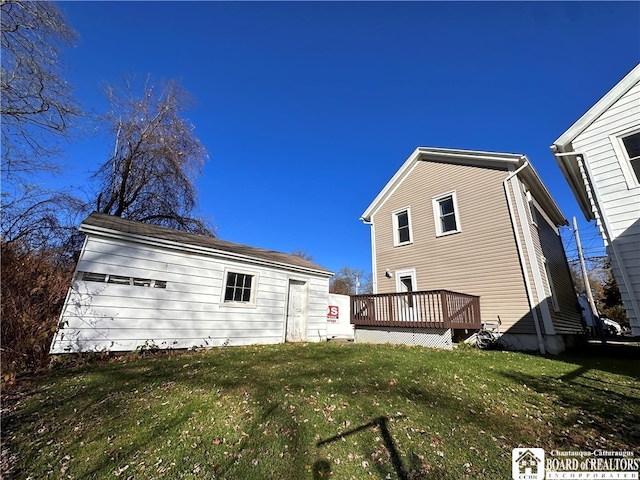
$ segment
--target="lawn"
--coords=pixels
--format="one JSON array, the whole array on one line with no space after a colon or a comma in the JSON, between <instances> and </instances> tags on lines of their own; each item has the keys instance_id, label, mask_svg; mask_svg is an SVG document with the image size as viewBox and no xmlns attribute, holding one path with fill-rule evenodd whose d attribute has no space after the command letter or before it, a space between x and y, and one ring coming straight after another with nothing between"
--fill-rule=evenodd
<instances>
[{"instance_id":1,"label":"lawn","mask_svg":"<svg viewBox=\"0 0 640 480\"><path fill-rule=\"evenodd\" d=\"M61 364L33 378L20 378L8 392L13 400L3 405L2 444L5 460L12 459L12 473L5 478L163 478L316 479L511 478L511 449L521 446L568 450L637 450L640 445L640 361L637 353L608 357L594 351L551 358L523 354L462 348L450 351L401 346L322 343L226 348L145 356L128 355L81 365Z\"/></svg>"}]
</instances>

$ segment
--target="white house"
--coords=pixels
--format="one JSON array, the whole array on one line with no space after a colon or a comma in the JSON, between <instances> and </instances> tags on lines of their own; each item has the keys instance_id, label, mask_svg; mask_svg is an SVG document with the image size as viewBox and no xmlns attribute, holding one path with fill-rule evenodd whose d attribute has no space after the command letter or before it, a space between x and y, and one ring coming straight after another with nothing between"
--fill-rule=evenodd
<instances>
[{"instance_id":1,"label":"white house","mask_svg":"<svg viewBox=\"0 0 640 480\"><path fill-rule=\"evenodd\" d=\"M332 273L321 267L297 256L236 244L205 236L192 234L93 212L79 227L86 237L60 320L60 326L51 345L50 353L89 351L126 351L146 346L164 348L186 348L198 346L269 344L291 341L321 341L327 338L328 283Z\"/></svg>"},{"instance_id":2,"label":"white house","mask_svg":"<svg viewBox=\"0 0 640 480\"><path fill-rule=\"evenodd\" d=\"M551 149L587 220L595 220L600 229L634 334L640 336L640 65L639 64L552 144Z\"/></svg>"}]
</instances>

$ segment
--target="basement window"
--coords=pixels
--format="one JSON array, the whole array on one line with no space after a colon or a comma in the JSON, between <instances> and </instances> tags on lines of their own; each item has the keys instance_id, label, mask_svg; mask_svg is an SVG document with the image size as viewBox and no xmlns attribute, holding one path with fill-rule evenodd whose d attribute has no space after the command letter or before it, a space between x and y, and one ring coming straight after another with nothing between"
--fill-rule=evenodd
<instances>
[{"instance_id":1,"label":"basement window","mask_svg":"<svg viewBox=\"0 0 640 480\"><path fill-rule=\"evenodd\" d=\"M131 285L131 277L127 277L114 275L109 275L108 278L107 283L109 283L121 285Z\"/></svg>"},{"instance_id":2,"label":"basement window","mask_svg":"<svg viewBox=\"0 0 640 480\"><path fill-rule=\"evenodd\" d=\"M77 279L79 280L93 282L99 282L104 283L106 280L106 274L102 274L90 272L78 272Z\"/></svg>"},{"instance_id":3,"label":"basement window","mask_svg":"<svg viewBox=\"0 0 640 480\"><path fill-rule=\"evenodd\" d=\"M124 276L104 274L92 272L79 271L76 276L76 280L100 283L109 283L119 285L126 285L139 287L158 288L166 289L167 283L166 281Z\"/></svg>"}]
</instances>

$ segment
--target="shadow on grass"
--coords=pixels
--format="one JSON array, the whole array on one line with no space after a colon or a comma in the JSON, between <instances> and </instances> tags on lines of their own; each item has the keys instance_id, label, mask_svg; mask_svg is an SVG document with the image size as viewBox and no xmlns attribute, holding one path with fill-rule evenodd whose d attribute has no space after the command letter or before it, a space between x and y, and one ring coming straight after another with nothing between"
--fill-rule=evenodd
<instances>
[{"instance_id":1,"label":"shadow on grass","mask_svg":"<svg viewBox=\"0 0 640 480\"><path fill-rule=\"evenodd\" d=\"M335 442L349 436L374 427L379 429L385 446L389 453L391 462L397 476L401 480L407 480L408 476L390 432L387 424L389 419L385 416L381 416L368 423L329 438L324 440L318 441L316 445L318 447Z\"/></svg>"},{"instance_id":2,"label":"shadow on grass","mask_svg":"<svg viewBox=\"0 0 640 480\"><path fill-rule=\"evenodd\" d=\"M632 345L608 344L590 344L582 348L550 359L576 367L567 373L543 377L533 372L502 372L504 377L533 388L536 392L551 396L559 407L567 408L575 412L569 415L556 412L556 424L564 434L556 441L566 441L573 427L578 424L590 425L598 432L601 438L632 450L640 446L640 386L637 381L640 377L640 347ZM573 442L589 442L597 439L573 438Z\"/></svg>"},{"instance_id":3,"label":"shadow on grass","mask_svg":"<svg viewBox=\"0 0 640 480\"><path fill-rule=\"evenodd\" d=\"M448 435L450 428L457 428L455 449L460 465L477 461L471 448L481 445L466 442L466 433L488 437L486 450L496 449L489 437L508 436L499 443L514 447L520 442L533 441L540 432L522 430L531 423L489 407L473 386L485 380L469 378L469 395L458 390L454 378L455 362L474 362L474 369L503 364L502 354L468 352L449 354L407 348L342 346L314 347L288 345L269 348L232 348L203 353L187 353L94 365L55 372L28 394L35 399L5 419L12 432L27 423L32 431L45 424L51 431L20 452L28 458L45 458L40 451L50 439L73 436L74 423L80 420L96 428L80 432L72 448L81 453L78 443L102 443L111 423L129 426L142 417L143 423L133 427L128 444L106 444L105 454L84 471L90 476L105 477L126 463L135 463L141 452L157 447L159 438L180 438L180 432L188 429L194 412L203 408L202 416L216 416L235 415L240 429L222 446L211 446L219 432L203 431L199 447L216 457L209 464L221 478L329 478L332 464L325 457L306 467L314 447L328 446L369 428L377 431L386 450L370 468L401 478L460 478L464 472L451 465L447 473L429 443L438 430ZM551 359L576 365L576 370L552 381L511 367L501 375L519 384L525 383L539 392L554 394L560 402L579 407L594 416L607 434L621 431L608 425L614 421L637 426L640 416L631 404L636 400L630 387L607 392L602 377L586 376L591 368L604 369L634 371L619 363L573 355ZM164 400L185 402L164 422L151 420ZM352 405L334 413L335 423L327 422L322 413L324 402L337 402L343 396ZM251 413L221 411L214 405L226 395L224 402L248 403ZM426 431L410 434L425 441L424 449L402 437L406 425ZM267 444L272 458L252 465L250 455L264 451ZM359 442L367 460L380 453L372 443ZM335 427L347 419L360 426L332 436ZM410 408L412 419L394 416L394 412ZM308 424L295 408L314 416ZM141 409L143 399L148 399L151 411ZM620 414L616 405L626 403L629 407ZM630 426L624 437L633 440L633 430ZM438 371L441 359L452 363ZM429 471L417 454L426 455ZM316 442L312 436L317 433L325 438ZM218 450L230 452L228 457L219 455ZM313 393L318 404L309 405ZM575 419L558 419L568 425ZM553 430L559 439L560 427ZM333 393L337 400L328 400Z\"/></svg>"},{"instance_id":4,"label":"shadow on grass","mask_svg":"<svg viewBox=\"0 0 640 480\"><path fill-rule=\"evenodd\" d=\"M581 347L571 350L557 357L551 357L555 360L580 366L579 368L563 377L563 380L569 381L582 375L590 370L598 370L609 373L628 376L636 380L640 380L640 345L634 344L610 343L605 344L597 343L590 343Z\"/></svg>"}]
</instances>

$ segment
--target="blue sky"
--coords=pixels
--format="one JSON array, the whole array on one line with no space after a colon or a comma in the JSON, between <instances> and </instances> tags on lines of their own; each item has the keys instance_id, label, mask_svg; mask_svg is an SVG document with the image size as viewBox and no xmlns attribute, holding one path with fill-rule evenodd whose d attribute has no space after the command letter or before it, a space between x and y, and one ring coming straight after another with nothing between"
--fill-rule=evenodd
<instances>
[{"instance_id":1,"label":"blue sky","mask_svg":"<svg viewBox=\"0 0 640 480\"><path fill-rule=\"evenodd\" d=\"M425 146L526 153L568 219L578 216L587 253L598 254L600 242L592 225L586 224L548 146L640 61L640 2L495 3L485 2L280 2L60 2L59 6L80 37L75 48L64 51L69 79L86 111L106 109L100 86L128 74L178 80L197 100L187 116L211 156L199 181L201 212L212 216L221 239L287 252L297 248L307 250L317 263L335 271L346 265L371 272L369 228L358 218L416 146ZM96 134L66 147L67 174L55 183L84 189L90 172L109 157L110 140Z\"/></svg>"}]
</instances>

